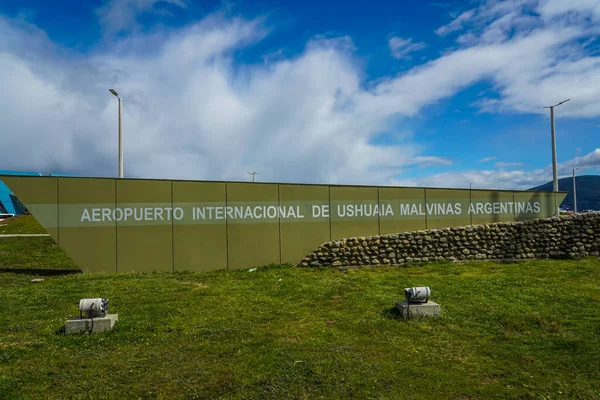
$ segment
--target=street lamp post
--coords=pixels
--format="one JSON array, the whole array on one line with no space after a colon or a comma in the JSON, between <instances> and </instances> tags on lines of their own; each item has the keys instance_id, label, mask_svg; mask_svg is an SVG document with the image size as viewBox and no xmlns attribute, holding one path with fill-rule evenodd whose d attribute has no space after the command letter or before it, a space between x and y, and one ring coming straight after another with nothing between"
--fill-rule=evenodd
<instances>
[{"instance_id":1,"label":"street lamp post","mask_svg":"<svg viewBox=\"0 0 600 400\"><path fill-rule=\"evenodd\" d=\"M553 191L556 192L558 191L558 175L557 168L556 145L555 133L554 112L554 108L570 100L571 99L567 99L563 101L552 106L546 106L542 108L550 108L551 124L551 131L552 153L553 180ZM555 211L555 215L559 215L559 210L558 205Z\"/></svg>"},{"instance_id":2,"label":"street lamp post","mask_svg":"<svg viewBox=\"0 0 600 400\"><path fill-rule=\"evenodd\" d=\"M470 225L474 224L473 223L473 215L470 210L470 209L472 205L472 182L470 182L469 187L469 207Z\"/></svg>"},{"instance_id":3,"label":"street lamp post","mask_svg":"<svg viewBox=\"0 0 600 400\"><path fill-rule=\"evenodd\" d=\"M122 99L114 89L108 89L112 94L118 98L118 146L119 150L118 163L118 174L119 178L123 178L123 153L122 130Z\"/></svg>"},{"instance_id":4,"label":"street lamp post","mask_svg":"<svg viewBox=\"0 0 600 400\"><path fill-rule=\"evenodd\" d=\"M247 174L252 175L252 182L255 182L255 177L258 173L259 175L259 172L252 172Z\"/></svg>"},{"instance_id":5,"label":"street lamp post","mask_svg":"<svg viewBox=\"0 0 600 400\"><path fill-rule=\"evenodd\" d=\"M576 186L575 171L581 169L579 168L574 168L573 171L573 195L574 201L573 199L574 207L574 212L576 215L577 211L577 203L576 190Z\"/></svg>"}]
</instances>

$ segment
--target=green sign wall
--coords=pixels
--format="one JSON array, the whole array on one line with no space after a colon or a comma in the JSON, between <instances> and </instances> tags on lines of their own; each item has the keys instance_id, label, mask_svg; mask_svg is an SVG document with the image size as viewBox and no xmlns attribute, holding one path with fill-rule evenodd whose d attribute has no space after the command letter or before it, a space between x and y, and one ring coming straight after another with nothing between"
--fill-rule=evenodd
<instances>
[{"instance_id":1,"label":"green sign wall","mask_svg":"<svg viewBox=\"0 0 600 400\"><path fill-rule=\"evenodd\" d=\"M307 254L326 241L355 236L368 236L418 230L527 219L551 216L567 193L386 187L309 185L293 184L93 178L15 176L2 176L1 180L15 193L47 231L84 271L96 272L196 271L245 268L273 263L297 263Z\"/></svg>"}]
</instances>

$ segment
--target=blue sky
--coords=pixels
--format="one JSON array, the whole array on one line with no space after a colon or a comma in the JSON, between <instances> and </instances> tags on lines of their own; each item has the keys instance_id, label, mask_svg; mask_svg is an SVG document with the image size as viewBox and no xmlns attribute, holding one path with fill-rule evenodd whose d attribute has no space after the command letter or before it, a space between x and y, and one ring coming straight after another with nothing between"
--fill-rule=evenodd
<instances>
[{"instance_id":1,"label":"blue sky","mask_svg":"<svg viewBox=\"0 0 600 400\"><path fill-rule=\"evenodd\" d=\"M551 180L550 125L548 111L541 107L572 98L556 109L557 148L561 176L570 176L572 168L579 167L578 175L600 173L600 3L587 0L545 0L402 2L294 2L240 1L220 2L181 0L38 1L0 2L0 68L5 72L0 79L0 128L5 145L0 150L0 168L113 177L116 173L116 99L106 90L112 86L124 97L125 176L138 177L248 180L248 172L259 171L259 181L409 185L497 188L528 188Z\"/></svg>"}]
</instances>

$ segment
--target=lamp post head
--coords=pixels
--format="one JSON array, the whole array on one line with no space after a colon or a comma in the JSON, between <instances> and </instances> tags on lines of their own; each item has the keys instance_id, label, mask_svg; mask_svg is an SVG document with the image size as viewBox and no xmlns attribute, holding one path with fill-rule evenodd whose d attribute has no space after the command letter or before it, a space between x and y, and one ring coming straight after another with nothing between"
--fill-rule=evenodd
<instances>
[{"instance_id":1,"label":"lamp post head","mask_svg":"<svg viewBox=\"0 0 600 400\"><path fill-rule=\"evenodd\" d=\"M546 106L542 108L549 108L551 109L560 105L569 101L571 100L569 99L565 99L567 100L564 100L556 104L551 106Z\"/></svg>"},{"instance_id":2,"label":"lamp post head","mask_svg":"<svg viewBox=\"0 0 600 400\"><path fill-rule=\"evenodd\" d=\"M120 98L117 92L113 89L109 89L109 90L112 94L118 98Z\"/></svg>"}]
</instances>

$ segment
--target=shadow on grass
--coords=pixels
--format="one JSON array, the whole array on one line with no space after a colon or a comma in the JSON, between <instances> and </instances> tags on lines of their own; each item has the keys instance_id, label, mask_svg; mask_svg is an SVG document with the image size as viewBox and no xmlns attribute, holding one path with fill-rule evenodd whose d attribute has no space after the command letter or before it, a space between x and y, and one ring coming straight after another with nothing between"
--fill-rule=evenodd
<instances>
[{"instance_id":1,"label":"shadow on grass","mask_svg":"<svg viewBox=\"0 0 600 400\"><path fill-rule=\"evenodd\" d=\"M392 308L387 309L382 312L382 316L387 319L395 320L402 319L401 315L399 311L396 307L392 307Z\"/></svg>"},{"instance_id":2,"label":"shadow on grass","mask_svg":"<svg viewBox=\"0 0 600 400\"><path fill-rule=\"evenodd\" d=\"M22 268L0 268L0 273L10 273L30 275L49 276L57 276L84 273L80 270L68 269L44 269Z\"/></svg>"}]
</instances>

